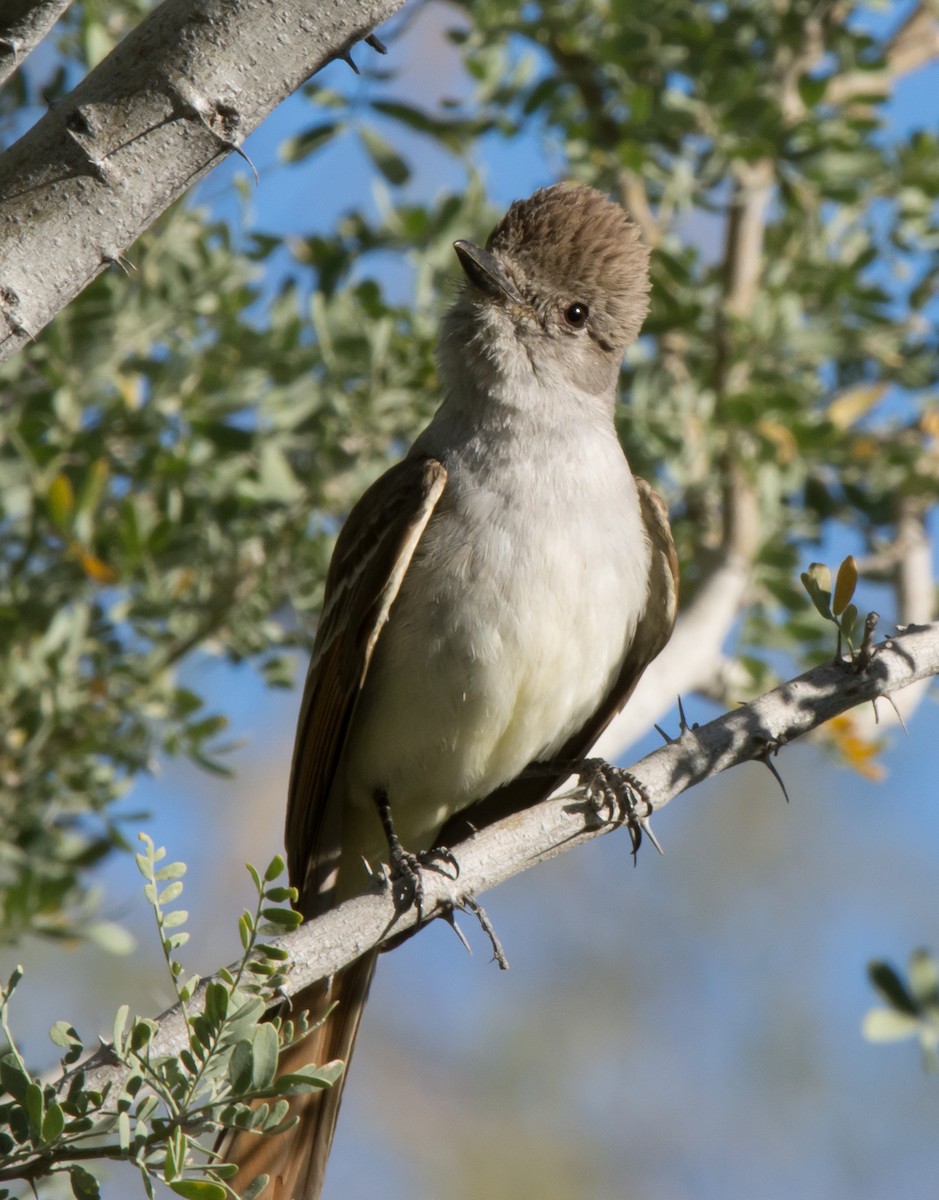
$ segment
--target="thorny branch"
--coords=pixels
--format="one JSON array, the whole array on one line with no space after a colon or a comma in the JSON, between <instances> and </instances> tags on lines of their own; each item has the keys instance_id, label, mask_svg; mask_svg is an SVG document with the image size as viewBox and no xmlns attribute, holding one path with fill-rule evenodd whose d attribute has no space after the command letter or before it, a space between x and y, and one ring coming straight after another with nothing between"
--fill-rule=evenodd
<instances>
[{"instance_id":1,"label":"thorny branch","mask_svg":"<svg viewBox=\"0 0 939 1200\"><path fill-rule=\"evenodd\" d=\"M842 659L815 668L755 700L703 726L683 729L681 735L628 769L655 811L683 792L733 766L749 761L761 761L843 711L939 674L939 623L908 629L874 647L870 662L863 670ZM425 872L423 912L427 918L449 914L496 884L618 826L592 821L575 794L569 791L485 828L453 850L460 867L458 879L436 872ZM392 895L385 889L351 900L275 942L289 952L292 964L289 989L291 995L345 966L375 946L399 938L419 924L416 912L397 913ZM177 1006L159 1017L160 1030L151 1044L152 1055L171 1055L184 1045L184 1017ZM107 1084L118 1086L124 1067L114 1064L105 1047L82 1066L88 1087L99 1090ZM207 981L202 982L190 1006L198 1009Z\"/></svg>"}]
</instances>

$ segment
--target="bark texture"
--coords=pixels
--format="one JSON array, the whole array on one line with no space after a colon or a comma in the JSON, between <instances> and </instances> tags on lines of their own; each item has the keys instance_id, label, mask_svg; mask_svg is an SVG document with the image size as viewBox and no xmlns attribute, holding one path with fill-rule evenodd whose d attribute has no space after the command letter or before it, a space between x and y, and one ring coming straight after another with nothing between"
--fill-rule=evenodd
<instances>
[{"instance_id":1,"label":"bark texture","mask_svg":"<svg viewBox=\"0 0 939 1200\"><path fill-rule=\"evenodd\" d=\"M401 6L402 0L277 0L165 0L68 96L54 107L0 159L0 362L12 355L107 265L119 262L124 251L165 209L223 157L239 147L247 134L283 99L330 60L342 54Z\"/></svg>"}]
</instances>

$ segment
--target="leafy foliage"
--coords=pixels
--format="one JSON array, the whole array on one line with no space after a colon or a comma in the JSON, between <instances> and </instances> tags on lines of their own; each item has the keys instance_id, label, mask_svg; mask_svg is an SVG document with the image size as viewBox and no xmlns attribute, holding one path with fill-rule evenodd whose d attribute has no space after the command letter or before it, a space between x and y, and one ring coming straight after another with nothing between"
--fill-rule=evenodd
<instances>
[{"instance_id":1,"label":"leafy foliage","mask_svg":"<svg viewBox=\"0 0 939 1200\"><path fill-rule=\"evenodd\" d=\"M854 661L855 652L854 639L857 635L859 616L857 606L851 602L859 579L855 557L848 555L840 565L833 590L830 569L824 564L812 562L806 572L802 573L801 580L816 609L822 617L834 624L838 631L840 653L842 638L847 645Z\"/></svg>"},{"instance_id":2,"label":"leafy foliage","mask_svg":"<svg viewBox=\"0 0 939 1200\"><path fill-rule=\"evenodd\" d=\"M131 1021L125 1005L117 1011L111 1043L80 1065L85 1046L69 1022L57 1021L49 1036L64 1051L59 1078L51 1082L34 1077L17 1048L8 1021L9 1002L23 972L18 967L0 993L0 1019L7 1046L0 1063L0 1200L12 1194L4 1184L23 1179L34 1186L42 1179L67 1174L76 1200L93 1200L100 1195L97 1181L84 1164L92 1159L129 1161L139 1168L146 1193L153 1197L153 1180L163 1180L175 1194L194 1200L221 1200L235 1195L226 1182L236 1168L202 1152L197 1140L227 1129L251 1129L269 1135L291 1126L287 1096L330 1086L341 1074L342 1064L329 1063L275 1078L280 1050L308 1032L304 1024L267 1016L286 982L286 950L270 940L298 926L301 917L284 903L296 898L295 890L277 884L285 865L276 857L263 874L248 866L257 895L257 905L238 920L244 954L235 968L222 971L200 989L198 976L186 974L175 952L187 941L187 911L171 907L183 892L184 863L165 863L165 852L143 834L144 850L135 856L155 918L170 977L185 1018L185 1044L169 1051L160 1047L158 1022L138 1016ZM94 1067L104 1061L121 1063L126 1071L119 1091L94 1088Z\"/></svg>"},{"instance_id":3,"label":"leafy foliage","mask_svg":"<svg viewBox=\"0 0 939 1200\"><path fill-rule=\"evenodd\" d=\"M892 1042L914 1038L918 1038L926 1065L933 1070L939 1069L939 963L928 951L920 949L911 954L906 980L890 963L879 961L869 964L869 975L872 983L886 1005L868 1011L863 1024L865 1036L872 1042Z\"/></svg>"}]
</instances>

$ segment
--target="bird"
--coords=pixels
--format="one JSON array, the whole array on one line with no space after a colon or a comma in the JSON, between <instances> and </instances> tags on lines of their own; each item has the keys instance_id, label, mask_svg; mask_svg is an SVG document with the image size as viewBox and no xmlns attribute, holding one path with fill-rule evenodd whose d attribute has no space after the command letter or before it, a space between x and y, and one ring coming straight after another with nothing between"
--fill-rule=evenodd
<instances>
[{"instance_id":1,"label":"bird","mask_svg":"<svg viewBox=\"0 0 939 1200\"><path fill-rule=\"evenodd\" d=\"M300 708L289 789L285 839L290 880L300 895L296 906L308 920L374 885L363 863L388 857L411 902L420 904L420 864L438 846L453 846L461 831L538 802L569 777L670 637L677 609L678 567L666 506L649 485L632 473L613 424L622 354L639 335L649 304L649 252L624 208L593 187L563 181L512 204L482 246L461 239L453 244L463 281L442 323L438 347L439 409L404 457L367 488L341 528L327 573L323 604ZM290 1099L298 1124L272 1137L238 1132L224 1154L239 1170L230 1183L238 1191L262 1172L270 1177L261 1200L315 1200L320 1195L341 1097L341 1085ZM294 1000L294 1007L323 1022L282 1055L281 1070L350 1057L378 955L375 949Z\"/></svg>"}]
</instances>

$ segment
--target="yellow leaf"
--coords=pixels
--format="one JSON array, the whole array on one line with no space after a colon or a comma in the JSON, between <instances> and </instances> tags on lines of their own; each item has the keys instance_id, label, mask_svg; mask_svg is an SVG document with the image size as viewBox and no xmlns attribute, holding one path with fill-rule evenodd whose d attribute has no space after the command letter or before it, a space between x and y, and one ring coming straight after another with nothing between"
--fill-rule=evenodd
<instances>
[{"instance_id":1,"label":"yellow leaf","mask_svg":"<svg viewBox=\"0 0 939 1200\"><path fill-rule=\"evenodd\" d=\"M843 560L838 571L831 608L834 614L839 615L843 612L852 599L858 580L858 572L855 558L849 555Z\"/></svg>"},{"instance_id":2,"label":"yellow leaf","mask_svg":"<svg viewBox=\"0 0 939 1200\"><path fill-rule=\"evenodd\" d=\"M827 412L830 420L838 428L843 430L852 426L880 400L886 390L886 384L874 384L876 385L859 386L848 390L837 397L829 404Z\"/></svg>"},{"instance_id":3,"label":"yellow leaf","mask_svg":"<svg viewBox=\"0 0 939 1200\"><path fill-rule=\"evenodd\" d=\"M778 422L767 419L763 419L756 423L755 429L757 433L775 444L778 452L778 462L785 464L791 462L795 458L798 447L797 440L789 428Z\"/></svg>"},{"instance_id":4,"label":"yellow leaf","mask_svg":"<svg viewBox=\"0 0 939 1200\"><path fill-rule=\"evenodd\" d=\"M852 439L850 447L851 456L856 460L862 462L867 462L879 456L881 452L880 444L876 438L868 435L858 435Z\"/></svg>"},{"instance_id":5,"label":"yellow leaf","mask_svg":"<svg viewBox=\"0 0 939 1200\"><path fill-rule=\"evenodd\" d=\"M80 548L78 552L78 560L86 575L96 582L103 584L112 584L117 582L119 576L116 570L90 551Z\"/></svg>"},{"instance_id":6,"label":"yellow leaf","mask_svg":"<svg viewBox=\"0 0 939 1200\"><path fill-rule=\"evenodd\" d=\"M138 374L118 374L114 381L119 394L128 408L134 411L138 410L143 402L143 378Z\"/></svg>"},{"instance_id":7,"label":"yellow leaf","mask_svg":"<svg viewBox=\"0 0 939 1200\"><path fill-rule=\"evenodd\" d=\"M61 529L68 528L74 507L74 494L71 482L65 474L58 474L48 489L47 500L50 515L54 523Z\"/></svg>"},{"instance_id":8,"label":"yellow leaf","mask_svg":"<svg viewBox=\"0 0 939 1200\"><path fill-rule=\"evenodd\" d=\"M886 769L877 759L885 744L884 739L872 740L868 739L858 732L856 721L850 713L844 713L831 719L825 726L825 730L845 764L863 777L874 782L881 781L886 775Z\"/></svg>"}]
</instances>

